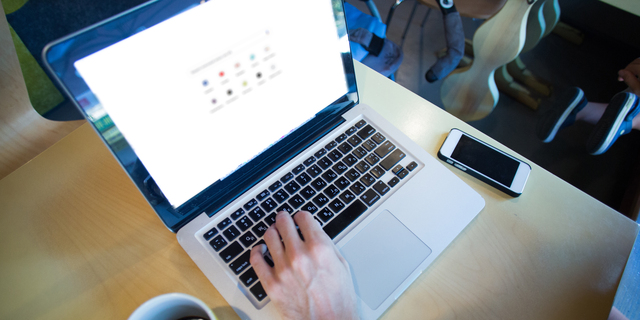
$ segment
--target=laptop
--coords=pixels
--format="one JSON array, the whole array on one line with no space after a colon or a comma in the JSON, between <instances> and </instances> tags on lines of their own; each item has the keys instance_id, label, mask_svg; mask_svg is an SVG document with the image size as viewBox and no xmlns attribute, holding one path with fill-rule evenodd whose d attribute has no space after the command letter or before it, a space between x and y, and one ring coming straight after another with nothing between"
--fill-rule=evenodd
<instances>
[{"instance_id":1,"label":"laptop","mask_svg":"<svg viewBox=\"0 0 640 320\"><path fill-rule=\"evenodd\" d=\"M449 170L371 108L359 102L356 80L341 0L308 0L283 6L281 1L269 0L224 1L162 0L150 2L47 45L42 54L48 69L91 124L169 230L176 233L178 242L242 319L269 319L278 314L247 259L251 248L260 242L267 227L275 222L275 212L309 210L350 264L363 319L375 319L382 315L408 286L432 263L484 207L484 200Z\"/></svg>"}]
</instances>

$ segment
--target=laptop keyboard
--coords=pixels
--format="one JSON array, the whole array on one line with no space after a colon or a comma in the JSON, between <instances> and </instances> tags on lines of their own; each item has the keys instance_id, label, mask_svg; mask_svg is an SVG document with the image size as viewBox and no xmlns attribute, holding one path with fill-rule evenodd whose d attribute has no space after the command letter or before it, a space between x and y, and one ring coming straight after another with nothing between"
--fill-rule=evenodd
<instances>
[{"instance_id":1,"label":"laptop keyboard","mask_svg":"<svg viewBox=\"0 0 640 320\"><path fill-rule=\"evenodd\" d=\"M402 161L408 165L404 166L399 164L407 155L365 120L361 120L322 148L318 150L244 204L205 232L202 236L258 302L263 301L267 296L255 273L249 262L251 248L263 242L262 237L269 226L275 223L276 212L286 211L291 214L303 210L310 212L332 240L377 202L419 165L414 161ZM268 253L264 258L273 266Z\"/></svg>"}]
</instances>

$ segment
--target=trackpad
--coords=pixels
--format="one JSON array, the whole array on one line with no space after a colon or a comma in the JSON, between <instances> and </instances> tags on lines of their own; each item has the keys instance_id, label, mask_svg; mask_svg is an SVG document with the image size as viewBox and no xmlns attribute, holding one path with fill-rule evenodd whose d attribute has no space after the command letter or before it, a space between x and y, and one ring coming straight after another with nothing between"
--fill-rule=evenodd
<instances>
[{"instance_id":1,"label":"trackpad","mask_svg":"<svg viewBox=\"0 0 640 320\"><path fill-rule=\"evenodd\" d=\"M351 266L357 294L373 310L377 309L392 292L397 289L404 280L431 254L431 249L426 245L410 231L397 219L389 211L385 210L345 245L340 250Z\"/></svg>"}]
</instances>

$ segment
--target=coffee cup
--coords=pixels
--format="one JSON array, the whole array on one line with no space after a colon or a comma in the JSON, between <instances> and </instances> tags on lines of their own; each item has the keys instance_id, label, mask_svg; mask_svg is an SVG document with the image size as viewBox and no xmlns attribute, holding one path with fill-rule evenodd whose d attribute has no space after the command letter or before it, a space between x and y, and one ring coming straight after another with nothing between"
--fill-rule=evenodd
<instances>
[{"instance_id":1,"label":"coffee cup","mask_svg":"<svg viewBox=\"0 0 640 320\"><path fill-rule=\"evenodd\" d=\"M153 298L145 302L132 313L128 320L198 320L202 319L207 320L216 320L215 316L209 307L202 301L192 296L181 293L168 293Z\"/></svg>"}]
</instances>

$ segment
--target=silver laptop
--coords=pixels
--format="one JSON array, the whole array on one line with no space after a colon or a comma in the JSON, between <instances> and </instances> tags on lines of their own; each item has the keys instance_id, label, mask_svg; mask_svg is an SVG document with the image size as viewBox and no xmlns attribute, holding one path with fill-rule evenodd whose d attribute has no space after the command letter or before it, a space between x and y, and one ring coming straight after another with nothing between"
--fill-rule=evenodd
<instances>
[{"instance_id":1,"label":"silver laptop","mask_svg":"<svg viewBox=\"0 0 640 320\"><path fill-rule=\"evenodd\" d=\"M48 68L90 122L170 231L176 232L179 243L242 319L266 319L276 316L275 309L250 264L248 251L259 242L278 211L309 211L342 252L352 268L362 318L377 319L440 254L485 206L482 198L455 175L369 107L358 103L358 94L341 1L319 0L285 3L273 0L223 1L163 0L150 2L48 45L42 53Z\"/></svg>"}]
</instances>

